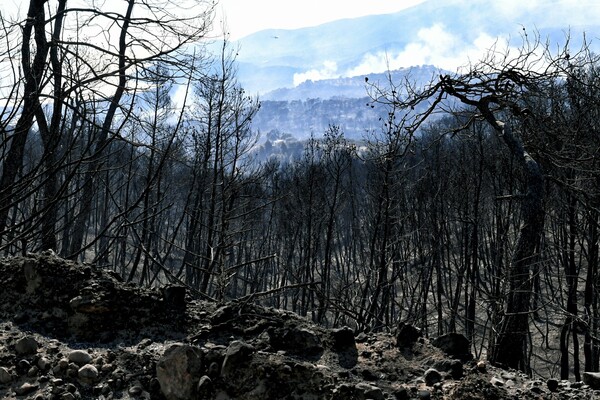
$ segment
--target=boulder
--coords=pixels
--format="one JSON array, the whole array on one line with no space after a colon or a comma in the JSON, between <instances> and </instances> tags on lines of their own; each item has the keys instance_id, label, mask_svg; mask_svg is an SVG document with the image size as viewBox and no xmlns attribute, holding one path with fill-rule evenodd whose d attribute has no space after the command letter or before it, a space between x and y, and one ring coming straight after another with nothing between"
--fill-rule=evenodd
<instances>
[{"instance_id":1,"label":"boulder","mask_svg":"<svg viewBox=\"0 0 600 400\"><path fill-rule=\"evenodd\" d=\"M467 361L472 359L473 357L470 351L470 342L464 335L456 333L449 333L435 338L431 343L432 345L439 348L449 355L462 361Z\"/></svg>"},{"instance_id":2,"label":"boulder","mask_svg":"<svg viewBox=\"0 0 600 400\"><path fill-rule=\"evenodd\" d=\"M269 330L270 344L274 349L287 351L293 353L305 355L315 355L320 353L324 350L319 336L311 330L303 328L290 327L292 328L274 329Z\"/></svg>"},{"instance_id":3,"label":"boulder","mask_svg":"<svg viewBox=\"0 0 600 400\"><path fill-rule=\"evenodd\" d=\"M213 390L213 384L211 378L205 375L200 378L200 379L198 383L197 390L197 394L199 398L209 398L212 396Z\"/></svg>"},{"instance_id":4,"label":"boulder","mask_svg":"<svg viewBox=\"0 0 600 400\"><path fill-rule=\"evenodd\" d=\"M441 382L443 378L442 377L441 373L435 369L431 368L424 373L424 378L426 385L431 387L435 385L436 383Z\"/></svg>"},{"instance_id":5,"label":"boulder","mask_svg":"<svg viewBox=\"0 0 600 400\"><path fill-rule=\"evenodd\" d=\"M78 369L78 378L84 382L87 383L92 383L98 378L99 374L99 373L96 367L90 364L87 364Z\"/></svg>"},{"instance_id":6,"label":"boulder","mask_svg":"<svg viewBox=\"0 0 600 400\"><path fill-rule=\"evenodd\" d=\"M31 336L25 336L17 341L15 345L15 349L16 353L20 355L24 355L35 354L38 348L38 344L35 338Z\"/></svg>"},{"instance_id":7,"label":"boulder","mask_svg":"<svg viewBox=\"0 0 600 400\"><path fill-rule=\"evenodd\" d=\"M231 342L226 351L225 356L221 370L221 376L226 377L234 374L237 370L245 365L255 351L254 347L244 342L236 340L236 341Z\"/></svg>"},{"instance_id":8,"label":"boulder","mask_svg":"<svg viewBox=\"0 0 600 400\"><path fill-rule=\"evenodd\" d=\"M89 364L92 360L92 356L87 352L83 350L72 350L68 355L68 360L78 365L78 366L82 366L86 364Z\"/></svg>"},{"instance_id":9,"label":"boulder","mask_svg":"<svg viewBox=\"0 0 600 400\"><path fill-rule=\"evenodd\" d=\"M24 396L31 393L39 388L39 384L35 383L32 383L26 382L19 386L15 389L15 393L19 396Z\"/></svg>"},{"instance_id":10,"label":"boulder","mask_svg":"<svg viewBox=\"0 0 600 400\"><path fill-rule=\"evenodd\" d=\"M396 337L396 343L399 348L404 348L411 347L418 339L422 337L421 330L409 324L401 322L398 326Z\"/></svg>"},{"instance_id":11,"label":"boulder","mask_svg":"<svg viewBox=\"0 0 600 400\"><path fill-rule=\"evenodd\" d=\"M194 346L181 344L177 344L170 347L166 350L156 366L157 379L160 385L161 391L167 400L185 400L194 398L199 380L201 376L202 360L202 353L200 349Z\"/></svg>"},{"instance_id":12,"label":"boulder","mask_svg":"<svg viewBox=\"0 0 600 400\"><path fill-rule=\"evenodd\" d=\"M600 372L584 372L583 375L583 382L595 390L600 390ZM571 387L573 387L572 384Z\"/></svg>"},{"instance_id":13,"label":"boulder","mask_svg":"<svg viewBox=\"0 0 600 400\"><path fill-rule=\"evenodd\" d=\"M12 375L8 369L4 367L0 367L0 384L6 384L11 382L13 378Z\"/></svg>"},{"instance_id":14,"label":"boulder","mask_svg":"<svg viewBox=\"0 0 600 400\"><path fill-rule=\"evenodd\" d=\"M556 392L557 391L559 387L559 383L558 380L551 378L547 380L547 385L548 389L552 392Z\"/></svg>"},{"instance_id":15,"label":"boulder","mask_svg":"<svg viewBox=\"0 0 600 400\"><path fill-rule=\"evenodd\" d=\"M176 311L184 311L186 307L186 298L185 300L186 292L186 287L177 285L171 285L163 288L162 291L165 304L168 309Z\"/></svg>"},{"instance_id":16,"label":"boulder","mask_svg":"<svg viewBox=\"0 0 600 400\"><path fill-rule=\"evenodd\" d=\"M347 350L356 349L356 344L353 330L348 327L341 327L343 328L334 329L331 333L333 341L333 349L338 352Z\"/></svg>"}]
</instances>

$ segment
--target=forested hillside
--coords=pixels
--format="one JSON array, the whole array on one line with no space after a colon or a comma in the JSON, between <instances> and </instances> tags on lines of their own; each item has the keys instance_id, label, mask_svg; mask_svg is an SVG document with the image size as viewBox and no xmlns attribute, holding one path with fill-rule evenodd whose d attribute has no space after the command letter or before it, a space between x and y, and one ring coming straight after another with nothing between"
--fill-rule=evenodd
<instances>
[{"instance_id":1,"label":"forested hillside","mask_svg":"<svg viewBox=\"0 0 600 400\"><path fill-rule=\"evenodd\" d=\"M295 157L269 157L267 147L281 144L287 132L274 132L258 153L259 133L252 124L261 105L236 82L234 53L225 39L218 54L201 52L214 7L213 2L197 2L194 16L188 8L128 0L111 14L94 7L71 10L65 0L29 1L28 18L13 22L4 18L1 34L0 177L0 254L7 257L52 249L63 258L97 264L120 275L124 280L149 287L171 283L185 286L199 299L221 301L238 299L293 311L327 327L350 326L355 333L391 331L401 322L419 327L426 336L458 331L469 339L475 356L528 373L579 379L582 372L599 370L600 304L599 290L600 198L600 90L599 59L586 46L571 48L567 37L557 46L534 34L524 35L512 50L495 48L460 73L443 73L418 86L408 79L366 82L365 110L381 111L376 121L349 114L342 108L330 115L324 131L307 133ZM83 30L84 21L103 31L99 34ZM360 141L347 138L344 126L355 135L362 130ZM309 108L302 118L319 116Z\"/></svg>"},{"instance_id":2,"label":"forested hillside","mask_svg":"<svg viewBox=\"0 0 600 400\"><path fill-rule=\"evenodd\" d=\"M422 87L445 71L431 66L417 66L378 74L371 74L349 78L330 79L305 82L293 88L280 88L261 97L261 107L253 120L253 128L265 134L274 131L290 134L297 139L304 140L311 136L321 137L330 125L335 125L342 129L346 138L358 141L362 140L368 132L380 129L383 119L387 118L388 109L371 103L367 92L368 82L384 85L391 80L398 82L405 81L416 87Z\"/></svg>"}]
</instances>

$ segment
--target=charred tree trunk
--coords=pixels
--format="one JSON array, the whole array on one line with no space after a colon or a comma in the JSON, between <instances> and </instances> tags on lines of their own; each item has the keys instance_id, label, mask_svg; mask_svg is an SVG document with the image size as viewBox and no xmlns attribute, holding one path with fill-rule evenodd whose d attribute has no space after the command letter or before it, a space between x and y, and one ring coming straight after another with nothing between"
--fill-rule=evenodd
<instances>
[{"instance_id":1,"label":"charred tree trunk","mask_svg":"<svg viewBox=\"0 0 600 400\"><path fill-rule=\"evenodd\" d=\"M509 287L506 296L506 308L497 330L497 335L493 344L490 361L494 364L500 365L530 373L528 353L530 303L532 287L531 268L539 259L540 242L542 237L545 213L544 208L544 178L539 165L523 147L518 137L513 134L508 125L498 121L492 121L495 128L509 148L511 153L520 164L526 178L526 193L522 195L521 204L521 212L522 224L514 253L508 273Z\"/></svg>"}]
</instances>

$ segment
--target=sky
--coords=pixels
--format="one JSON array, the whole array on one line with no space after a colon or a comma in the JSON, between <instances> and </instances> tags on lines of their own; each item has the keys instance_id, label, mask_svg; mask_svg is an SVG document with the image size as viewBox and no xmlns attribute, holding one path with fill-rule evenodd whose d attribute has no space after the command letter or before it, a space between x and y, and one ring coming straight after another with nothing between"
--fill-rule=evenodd
<instances>
[{"instance_id":1,"label":"sky","mask_svg":"<svg viewBox=\"0 0 600 400\"><path fill-rule=\"evenodd\" d=\"M421 3L427 0L261 0L218 0L217 13L215 24L217 30L222 31L220 24L225 19L231 39L236 40L252 33L265 29L292 29L317 25L339 19L397 12ZM498 1L482 0L433 0L448 3L489 2L490 7L494 7L498 13L517 17L530 12L541 5L549 6L557 12L538 16L540 20L559 21L567 16L571 20L577 19L582 23L599 18L600 6L600 0L502 0Z\"/></svg>"},{"instance_id":2,"label":"sky","mask_svg":"<svg viewBox=\"0 0 600 400\"><path fill-rule=\"evenodd\" d=\"M236 40L254 32L266 29L292 29L317 25L339 19L381 14L393 13L423 2L425 0L304 0L300 1L286 0L219 0L215 25L219 29L224 15L230 39Z\"/></svg>"}]
</instances>

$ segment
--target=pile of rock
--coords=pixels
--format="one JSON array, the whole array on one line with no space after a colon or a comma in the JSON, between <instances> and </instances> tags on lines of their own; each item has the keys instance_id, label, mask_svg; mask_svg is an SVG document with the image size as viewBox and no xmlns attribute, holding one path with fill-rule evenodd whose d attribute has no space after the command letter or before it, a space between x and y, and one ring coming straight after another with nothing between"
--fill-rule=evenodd
<instances>
[{"instance_id":1,"label":"pile of rock","mask_svg":"<svg viewBox=\"0 0 600 400\"><path fill-rule=\"evenodd\" d=\"M110 342L121 330L134 330L144 327L156 326L162 328L166 331L181 330L186 304L177 296L164 296L177 291L170 287L161 290L143 288L123 282L118 275L109 270L98 269L88 265L83 265L59 258L52 251L0 261L0 276L6 277L4 285L3 301L0 305L0 315L31 327L41 332L55 337L66 338L72 337L77 340Z\"/></svg>"},{"instance_id":2,"label":"pile of rock","mask_svg":"<svg viewBox=\"0 0 600 400\"><path fill-rule=\"evenodd\" d=\"M584 382L531 379L519 373L495 368L473 359L468 339L452 332L429 341L416 327L401 323L395 333L355 334L350 328L326 329L292 313L248 303L216 303L186 300L184 288L146 289L127 284L112 272L63 260L49 253L0 261L0 274L6 282L0 296L0 399L74 400L79 399L156 399L160 400L215 399L359 399L392 400L433 399L472 400L600 398L600 374L584 373Z\"/></svg>"}]
</instances>

